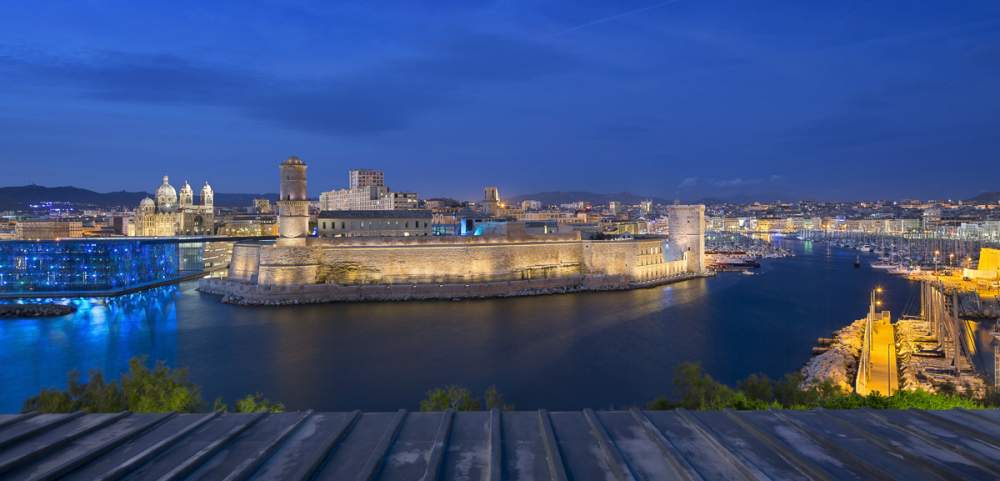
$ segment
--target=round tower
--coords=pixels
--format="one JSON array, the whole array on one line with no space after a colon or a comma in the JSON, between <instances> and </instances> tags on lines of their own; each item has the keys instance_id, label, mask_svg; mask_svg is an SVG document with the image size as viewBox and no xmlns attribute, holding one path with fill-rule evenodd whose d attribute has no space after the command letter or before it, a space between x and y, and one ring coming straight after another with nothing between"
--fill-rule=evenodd
<instances>
[{"instance_id":1,"label":"round tower","mask_svg":"<svg viewBox=\"0 0 1000 481\"><path fill-rule=\"evenodd\" d=\"M308 224L309 220L308 199L306 183L306 164L296 156L291 156L280 164L280 196L278 204L279 243L284 245L305 244L305 240L308 235Z\"/></svg>"}]
</instances>

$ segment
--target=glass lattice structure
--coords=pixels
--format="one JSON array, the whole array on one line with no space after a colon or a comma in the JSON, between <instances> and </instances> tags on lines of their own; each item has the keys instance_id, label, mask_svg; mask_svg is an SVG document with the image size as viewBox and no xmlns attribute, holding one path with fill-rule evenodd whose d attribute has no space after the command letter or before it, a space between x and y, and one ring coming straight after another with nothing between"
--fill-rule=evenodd
<instances>
[{"instance_id":1,"label":"glass lattice structure","mask_svg":"<svg viewBox=\"0 0 1000 481\"><path fill-rule=\"evenodd\" d=\"M37 292L81 292L121 290L177 278L180 273L178 243L152 240L102 239L76 239L51 241L0 241L0 293Z\"/></svg>"}]
</instances>

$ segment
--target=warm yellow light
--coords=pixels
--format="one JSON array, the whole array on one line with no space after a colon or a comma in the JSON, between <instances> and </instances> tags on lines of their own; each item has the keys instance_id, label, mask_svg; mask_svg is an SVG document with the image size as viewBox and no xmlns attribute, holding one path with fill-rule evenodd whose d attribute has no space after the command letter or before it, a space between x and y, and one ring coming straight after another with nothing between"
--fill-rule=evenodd
<instances>
[{"instance_id":1,"label":"warm yellow light","mask_svg":"<svg viewBox=\"0 0 1000 481\"><path fill-rule=\"evenodd\" d=\"M884 290L880 287L877 287L876 290L877 293L880 293Z\"/></svg>"},{"instance_id":2,"label":"warm yellow light","mask_svg":"<svg viewBox=\"0 0 1000 481\"><path fill-rule=\"evenodd\" d=\"M882 301L878 300L877 302L876 300L876 305L878 306L882 304Z\"/></svg>"}]
</instances>

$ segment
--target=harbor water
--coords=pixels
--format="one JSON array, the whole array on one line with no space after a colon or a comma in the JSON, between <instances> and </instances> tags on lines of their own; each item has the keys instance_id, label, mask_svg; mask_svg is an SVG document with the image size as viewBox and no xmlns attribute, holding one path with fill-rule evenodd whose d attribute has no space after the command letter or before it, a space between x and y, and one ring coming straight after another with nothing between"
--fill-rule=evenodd
<instances>
[{"instance_id":1,"label":"harbor water","mask_svg":"<svg viewBox=\"0 0 1000 481\"><path fill-rule=\"evenodd\" d=\"M671 395L673 369L682 361L696 361L721 382L732 383L756 371L775 377L801 368L816 341L865 314L869 290L877 284L885 289L886 306L897 316L900 312L917 313L919 302L917 285L868 266L854 267L856 252L779 238L775 241L797 253L794 257L764 260L757 276L730 273L641 290L466 301L335 304L280 307L246 307L221 304L218 298L197 292L192 282L112 299L77 299L77 313L57 318L0 320L0 412L19 411L24 400L44 387L64 388L69 370L100 371L116 379L135 355L166 361L170 366L187 368L209 402L219 396L230 402L243 394L258 392L293 409L342 410L416 409L428 389L455 383L480 393L492 384L518 409L571 409L639 406L659 395Z\"/></svg>"}]
</instances>

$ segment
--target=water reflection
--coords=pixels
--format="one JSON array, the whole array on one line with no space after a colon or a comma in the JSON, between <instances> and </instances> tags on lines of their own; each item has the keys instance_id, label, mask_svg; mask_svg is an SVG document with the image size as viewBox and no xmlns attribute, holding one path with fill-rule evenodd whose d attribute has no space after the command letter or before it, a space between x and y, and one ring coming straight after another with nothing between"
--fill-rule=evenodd
<instances>
[{"instance_id":1,"label":"water reflection","mask_svg":"<svg viewBox=\"0 0 1000 481\"><path fill-rule=\"evenodd\" d=\"M37 319L17 319L0 321L0 361L5 367L0 373L0 385L4 386L0 399L0 411L17 411L25 398L36 393L43 387L65 388L68 370L79 370L85 380L92 369L116 377L126 366L130 357L143 355L173 363L176 358L176 316L174 311L176 287L166 287L107 300L90 298L67 300L77 306L76 313L55 318Z\"/></svg>"},{"instance_id":2,"label":"water reflection","mask_svg":"<svg viewBox=\"0 0 1000 481\"><path fill-rule=\"evenodd\" d=\"M817 337L826 335L863 313L868 289L876 282L886 286L890 308L897 312L917 293L907 282L864 267L853 269L853 252L806 254L798 243L776 239L804 255L765 263L760 276L725 275L643 290L456 302L374 303L261 308L222 305L215 297L199 294L191 283L110 300L78 300L78 313L60 319L0 321L1 411L17 410L22 400L43 386L63 386L68 369L98 369L116 378L131 356L144 354L190 369L193 380L203 386L206 399L222 396L228 399L259 390L294 409L311 408L329 410L414 408L429 387L455 383L480 391L493 383L519 408L565 409L635 405L670 390L670 374L678 362L699 361L716 377L729 383L757 370L777 377L802 365Z\"/></svg>"}]
</instances>

